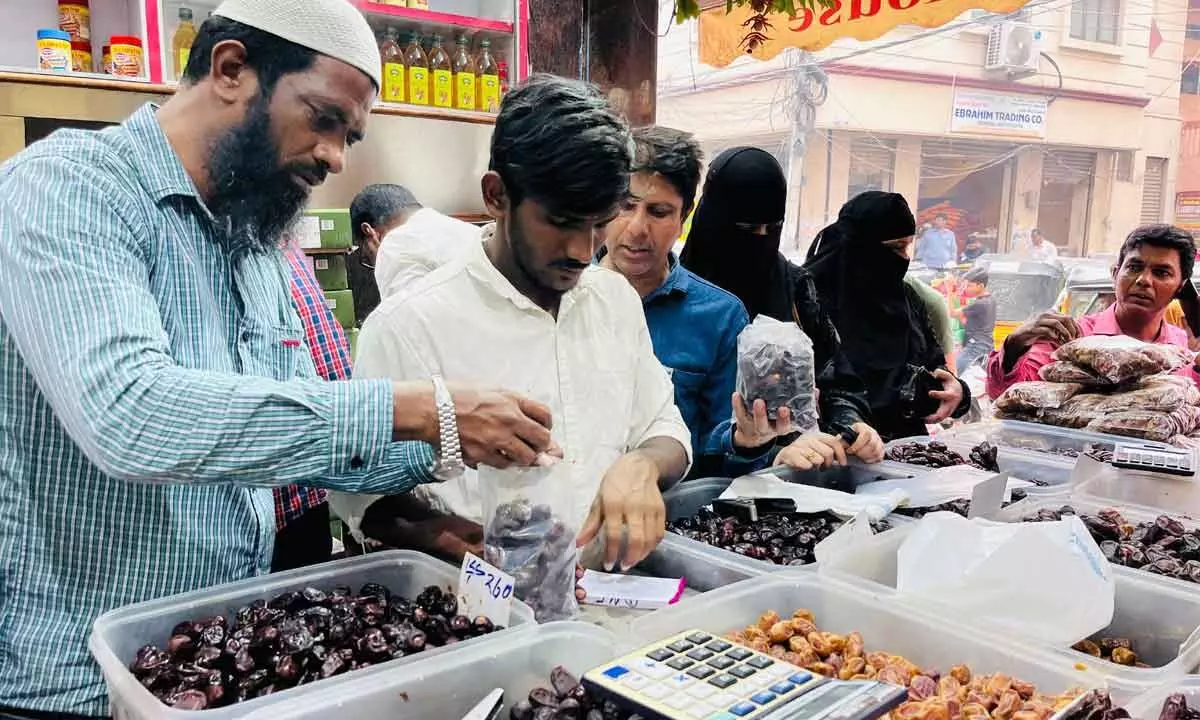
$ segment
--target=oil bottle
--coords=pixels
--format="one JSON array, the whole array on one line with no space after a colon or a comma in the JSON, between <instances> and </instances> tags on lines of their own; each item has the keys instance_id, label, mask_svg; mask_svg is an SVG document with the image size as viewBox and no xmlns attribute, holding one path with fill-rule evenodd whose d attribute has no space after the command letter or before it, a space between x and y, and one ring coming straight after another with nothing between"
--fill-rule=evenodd
<instances>
[{"instance_id":1,"label":"oil bottle","mask_svg":"<svg viewBox=\"0 0 1200 720\"><path fill-rule=\"evenodd\" d=\"M417 32L413 32L404 55L404 64L407 70L407 99L410 104L419 105L430 105L430 81L428 60L420 44L420 37Z\"/></svg>"},{"instance_id":2,"label":"oil bottle","mask_svg":"<svg viewBox=\"0 0 1200 720\"><path fill-rule=\"evenodd\" d=\"M480 54L478 60L478 99L477 106L479 110L492 113L498 112L500 103L501 87L498 64L490 49L491 45L490 40L484 39L480 45Z\"/></svg>"},{"instance_id":3,"label":"oil bottle","mask_svg":"<svg viewBox=\"0 0 1200 720\"><path fill-rule=\"evenodd\" d=\"M475 110L477 106L477 70L475 62L468 50L468 41L465 35L460 34L456 41L456 49L452 63L455 90L454 105L457 109L470 110Z\"/></svg>"},{"instance_id":4,"label":"oil bottle","mask_svg":"<svg viewBox=\"0 0 1200 720\"><path fill-rule=\"evenodd\" d=\"M399 43L397 29L390 27L385 30L385 36L380 45L383 81L382 100L391 103L402 103L406 101L405 90L405 75L404 52Z\"/></svg>"},{"instance_id":5,"label":"oil bottle","mask_svg":"<svg viewBox=\"0 0 1200 720\"><path fill-rule=\"evenodd\" d=\"M193 12L190 8L181 7L178 12L179 21L172 39L172 55L175 68L175 79L181 81L190 56L190 51L197 34L197 30L194 23Z\"/></svg>"},{"instance_id":6,"label":"oil bottle","mask_svg":"<svg viewBox=\"0 0 1200 720\"><path fill-rule=\"evenodd\" d=\"M428 57L428 63L430 78L431 104L436 107L443 108L453 108L453 72L450 58L443 46L443 39L441 35L434 34L433 39L433 44Z\"/></svg>"}]
</instances>

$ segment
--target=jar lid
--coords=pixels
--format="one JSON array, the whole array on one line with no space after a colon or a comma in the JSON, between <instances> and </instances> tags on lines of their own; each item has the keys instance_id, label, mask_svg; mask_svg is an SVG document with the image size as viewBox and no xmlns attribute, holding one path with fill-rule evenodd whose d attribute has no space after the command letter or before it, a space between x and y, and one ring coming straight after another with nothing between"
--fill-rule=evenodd
<instances>
[{"instance_id":1,"label":"jar lid","mask_svg":"<svg viewBox=\"0 0 1200 720\"><path fill-rule=\"evenodd\" d=\"M54 40L71 41L71 35L67 32L56 29L41 29L37 31L37 40Z\"/></svg>"},{"instance_id":2,"label":"jar lid","mask_svg":"<svg viewBox=\"0 0 1200 720\"><path fill-rule=\"evenodd\" d=\"M135 46L140 48L142 46L142 42L140 38L136 36L117 36L113 35L110 40L110 45L126 45Z\"/></svg>"},{"instance_id":3,"label":"jar lid","mask_svg":"<svg viewBox=\"0 0 1200 720\"><path fill-rule=\"evenodd\" d=\"M70 43L73 51L92 53L92 47L89 41L83 40L74 40Z\"/></svg>"},{"instance_id":4,"label":"jar lid","mask_svg":"<svg viewBox=\"0 0 1200 720\"><path fill-rule=\"evenodd\" d=\"M58 0L58 6L78 6L86 8L89 6L89 0Z\"/></svg>"}]
</instances>

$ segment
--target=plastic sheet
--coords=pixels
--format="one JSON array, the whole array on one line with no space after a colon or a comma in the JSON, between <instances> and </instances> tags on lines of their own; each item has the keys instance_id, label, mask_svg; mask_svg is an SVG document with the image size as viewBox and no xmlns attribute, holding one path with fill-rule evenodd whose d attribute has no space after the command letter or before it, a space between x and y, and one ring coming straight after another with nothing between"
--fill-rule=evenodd
<instances>
[{"instance_id":1,"label":"plastic sheet","mask_svg":"<svg viewBox=\"0 0 1200 720\"><path fill-rule=\"evenodd\" d=\"M774 420L779 409L786 406L790 411L795 429L805 431L816 428L818 419L816 400L813 343L795 323L779 321L761 314L738 337L737 389L749 406L759 399L764 401L770 418Z\"/></svg>"}]
</instances>

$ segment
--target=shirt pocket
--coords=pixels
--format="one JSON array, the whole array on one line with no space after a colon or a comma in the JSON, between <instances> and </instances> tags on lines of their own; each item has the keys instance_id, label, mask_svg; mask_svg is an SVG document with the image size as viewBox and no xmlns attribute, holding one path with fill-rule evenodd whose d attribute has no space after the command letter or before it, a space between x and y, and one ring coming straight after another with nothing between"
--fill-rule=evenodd
<instances>
[{"instance_id":1,"label":"shirt pocket","mask_svg":"<svg viewBox=\"0 0 1200 720\"><path fill-rule=\"evenodd\" d=\"M297 377L305 366L304 360L309 350L305 344L303 330L297 327L243 324L238 337L239 355L242 361L243 374L285 381Z\"/></svg>"}]
</instances>

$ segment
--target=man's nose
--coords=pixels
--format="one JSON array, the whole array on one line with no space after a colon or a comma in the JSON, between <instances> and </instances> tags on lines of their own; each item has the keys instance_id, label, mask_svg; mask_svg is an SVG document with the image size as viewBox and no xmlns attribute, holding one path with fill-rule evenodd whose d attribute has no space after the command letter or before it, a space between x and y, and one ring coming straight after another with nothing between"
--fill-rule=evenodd
<instances>
[{"instance_id":1,"label":"man's nose","mask_svg":"<svg viewBox=\"0 0 1200 720\"><path fill-rule=\"evenodd\" d=\"M649 222L644 210L640 208L633 213L633 215L626 227L626 234L633 238L640 238L645 237L648 233Z\"/></svg>"},{"instance_id":2,"label":"man's nose","mask_svg":"<svg viewBox=\"0 0 1200 720\"><path fill-rule=\"evenodd\" d=\"M325 166L328 172L334 174L339 174L344 170L345 160L345 145L341 144L326 142L319 143L314 154L314 158Z\"/></svg>"}]
</instances>

